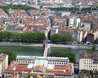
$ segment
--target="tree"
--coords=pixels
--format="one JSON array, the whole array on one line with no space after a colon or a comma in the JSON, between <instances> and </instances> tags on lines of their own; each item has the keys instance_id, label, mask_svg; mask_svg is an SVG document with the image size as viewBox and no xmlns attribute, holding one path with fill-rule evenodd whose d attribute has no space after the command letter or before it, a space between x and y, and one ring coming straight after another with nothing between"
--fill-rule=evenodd
<instances>
[{"instance_id":1,"label":"tree","mask_svg":"<svg viewBox=\"0 0 98 78\"><path fill-rule=\"evenodd\" d=\"M46 38L44 33L41 33L37 32L35 33L37 38L37 42L44 42L42 41L46 39Z\"/></svg>"},{"instance_id":2,"label":"tree","mask_svg":"<svg viewBox=\"0 0 98 78\"><path fill-rule=\"evenodd\" d=\"M0 41L6 40L6 41L10 40L12 33L10 32L2 31L4 32L0 32Z\"/></svg>"},{"instance_id":3,"label":"tree","mask_svg":"<svg viewBox=\"0 0 98 78\"><path fill-rule=\"evenodd\" d=\"M41 41L45 40L45 34L44 33L34 32L35 33L29 32L24 32L26 33L22 33L22 39L20 39L24 42L43 42Z\"/></svg>"},{"instance_id":4,"label":"tree","mask_svg":"<svg viewBox=\"0 0 98 78\"><path fill-rule=\"evenodd\" d=\"M43 42L44 39L45 41L45 34L44 33L36 32L25 32L21 33L11 32L2 31L4 32L0 32L0 41L4 41L2 40L6 41L10 41L11 39L11 41L22 42L39 42L37 43Z\"/></svg>"},{"instance_id":5,"label":"tree","mask_svg":"<svg viewBox=\"0 0 98 78\"><path fill-rule=\"evenodd\" d=\"M63 42L72 42L74 40L72 36L70 35L64 35L63 38Z\"/></svg>"},{"instance_id":6,"label":"tree","mask_svg":"<svg viewBox=\"0 0 98 78\"><path fill-rule=\"evenodd\" d=\"M30 78L30 73L28 73L28 77L26 78Z\"/></svg>"},{"instance_id":7,"label":"tree","mask_svg":"<svg viewBox=\"0 0 98 78\"><path fill-rule=\"evenodd\" d=\"M74 9L72 8L61 7L53 8L49 7L50 10L57 11L66 11L64 10L72 11ZM76 10L80 10L78 8L74 7L75 12Z\"/></svg>"},{"instance_id":8,"label":"tree","mask_svg":"<svg viewBox=\"0 0 98 78\"><path fill-rule=\"evenodd\" d=\"M8 54L9 58L7 59L9 59L9 63L14 60L16 60L16 53L11 51L0 49L0 53L3 53Z\"/></svg>"},{"instance_id":9,"label":"tree","mask_svg":"<svg viewBox=\"0 0 98 78\"><path fill-rule=\"evenodd\" d=\"M1 9L6 10L11 9L9 8L14 9L16 10L17 9L30 10L36 10L36 8L34 7L25 6L21 5L9 5L5 6L0 6Z\"/></svg>"},{"instance_id":10,"label":"tree","mask_svg":"<svg viewBox=\"0 0 98 78\"><path fill-rule=\"evenodd\" d=\"M75 58L75 54L70 52L50 52L52 53L48 54L48 56L59 57L69 57L69 60L74 63L76 62Z\"/></svg>"},{"instance_id":11,"label":"tree","mask_svg":"<svg viewBox=\"0 0 98 78\"><path fill-rule=\"evenodd\" d=\"M71 42L75 39L70 35L68 34L63 36L59 34L55 34L50 37L52 38L50 38L53 43L59 43L61 42L66 43Z\"/></svg>"},{"instance_id":12,"label":"tree","mask_svg":"<svg viewBox=\"0 0 98 78\"><path fill-rule=\"evenodd\" d=\"M1 31L0 33L0 40L1 42L4 38L4 35Z\"/></svg>"},{"instance_id":13,"label":"tree","mask_svg":"<svg viewBox=\"0 0 98 78\"><path fill-rule=\"evenodd\" d=\"M96 49L96 45L93 45L92 48L93 51L97 50Z\"/></svg>"},{"instance_id":14,"label":"tree","mask_svg":"<svg viewBox=\"0 0 98 78\"><path fill-rule=\"evenodd\" d=\"M12 33L12 40L15 41L21 41L22 37L22 33L18 33L14 32L16 33Z\"/></svg>"},{"instance_id":15,"label":"tree","mask_svg":"<svg viewBox=\"0 0 98 78\"><path fill-rule=\"evenodd\" d=\"M58 34L53 34L55 35L52 35L50 39L53 43L57 43L62 42L63 38L63 36Z\"/></svg>"}]
</instances>

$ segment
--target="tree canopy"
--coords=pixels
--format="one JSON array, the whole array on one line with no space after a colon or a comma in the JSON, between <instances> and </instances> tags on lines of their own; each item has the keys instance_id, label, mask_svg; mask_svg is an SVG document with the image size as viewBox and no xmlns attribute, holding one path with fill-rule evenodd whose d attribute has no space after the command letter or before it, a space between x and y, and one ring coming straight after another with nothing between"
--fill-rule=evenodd
<instances>
[{"instance_id":1,"label":"tree canopy","mask_svg":"<svg viewBox=\"0 0 98 78\"><path fill-rule=\"evenodd\" d=\"M96 49L96 45L93 45L92 47L92 51L95 51Z\"/></svg>"},{"instance_id":2,"label":"tree canopy","mask_svg":"<svg viewBox=\"0 0 98 78\"><path fill-rule=\"evenodd\" d=\"M63 36L58 34L55 34L50 37L52 38L50 38L53 43L55 43L62 42Z\"/></svg>"},{"instance_id":3,"label":"tree canopy","mask_svg":"<svg viewBox=\"0 0 98 78\"><path fill-rule=\"evenodd\" d=\"M0 49L0 55L1 53L8 54L8 56L9 58L8 57L9 62L10 62L14 60L16 60L16 53L11 51Z\"/></svg>"},{"instance_id":4,"label":"tree canopy","mask_svg":"<svg viewBox=\"0 0 98 78\"><path fill-rule=\"evenodd\" d=\"M22 42L32 42L39 43L43 42L44 39L45 41L45 34L44 33L36 32L25 32L21 33L13 32L9 32L3 31L5 32L0 32L0 41L9 41Z\"/></svg>"},{"instance_id":5,"label":"tree canopy","mask_svg":"<svg viewBox=\"0 0 98 78\"><path fill-rule=\"evenodd\" d=\"M60 7L55 8L54 6L54 8L50 7L49 8L50 10L57 11L67 11L65 10L69 11L76 10L80 10L78 8L72 7L72 8Z\"/></svg>"},{"instance_id":6,"label":"tree canopy","mask_svg":"<svg viewBox=\"0 0 98 78\"><path fill-rule=\"evenodd\" d=\"M69 60L74 63L76 62L75 58L75 54L70 52L61 52L57 51L59 52L52 52L49 54L48 55L48 56L57 57L69 57Z\"/></svg>"},{"instance_id":7,"label":"tree canopy","mask_svg":"<svg viewBox=\"0 0 98 78\"><path fill-rule=\"evenodd\" d=\"M13 9L17 9L30 10L36 10L36 8L34 7L25 6L21 5L7 5L5 6L0 6L0 8L6 10L7 9L11 9L9 8Z\"/></svg>"},{"instance_id":8,"label":"tree canopy","mask_svg":"<svg viewBox=\"0 0 98 78\"><path fill-rule=\"evenodd\" d=\"M70 35L63 35L63 36L59 34L55 34L51 36L50 39L53 43L61 43L59 42L66 43L71 42L75 39Z\"/></svg>"},{"instance_id":9,"label":"tree canopy","mask_svg":"<svg viewBox=\"0 0 98 78\"><path fill-rule=\"evenodd\" d=\"M68 34L69 35L64 35L63 38L63 42L72 42L74 40L72 36Z\"/></svg>"}]
</instances>

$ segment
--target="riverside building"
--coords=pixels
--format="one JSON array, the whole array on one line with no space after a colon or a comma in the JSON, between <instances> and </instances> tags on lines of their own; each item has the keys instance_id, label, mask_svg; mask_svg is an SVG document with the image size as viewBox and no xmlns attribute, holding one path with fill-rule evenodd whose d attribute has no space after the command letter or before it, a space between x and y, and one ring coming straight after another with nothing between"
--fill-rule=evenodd
<instances>
[{"instance_id":1,"label":"riverside building","mask_svg":"<svg viewBox=\"0 0 98 78\"><path fill-rule=\"evenodd\" d=\"M28 74L30 74L30 78L37 78L35 77L40 78L74 78L73 73L74 75L74 68L73 63L70 63L68 58L66 57L67 58L61 57L46 57L30 56L17 56L17 62L13 62L9 65L8 69L4 72L4 75L10 78L10 77L15 76L17 77L15 78L23 77L21 78L25 78L22 76L27 76L26 74L30 73Z\"/></svg>"},{"instance_id":2,"label":"riverside building","mask_svg":"<svg viewBox=\"0 0 98 78\"><path fill-rule=\"evenodd\" d=\"M98 54L84 54L84 53L80 55L79 64L79 70L82 71L80 70L85 70L98 71Z\"/></svg>"},{"instance_id":3,"label":"riverside building","mask_svg":"<svg viewBox=\"0 0 98 78\"><path fill-rule=\"evenodd\" d=\"M0 56L0 78L2 75L2 71L3 73L8 66L8 55L6 54L1 53Z\"/></svg>"}]
</instances>

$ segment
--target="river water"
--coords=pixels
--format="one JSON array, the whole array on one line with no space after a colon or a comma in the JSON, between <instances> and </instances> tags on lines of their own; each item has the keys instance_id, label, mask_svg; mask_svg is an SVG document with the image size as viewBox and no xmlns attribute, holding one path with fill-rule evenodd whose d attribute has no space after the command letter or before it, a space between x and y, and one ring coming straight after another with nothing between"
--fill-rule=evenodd
<instances>
[{"instance_id":1,"label":"river water","mask_svg":"<svg viewBox=\"0 0 98 78\"><path fill-rule=\"evenodd\" d=\"M93 51L90 49L77 49L65 48L53 48L49 49L49 52L47 53L52 52L57 52L55 51L64 52L70 52L74 53L76 57L76 61L78 62L80 54L83 53L93 53L98 54L98 51Z\"/></svg>"},{"instance_id":2,"label":"river water","mask_svg":"<svg viewBox=\"0 0 98 78\"><path fill-rule=\"evenodd\" d=\"M4 49L9 50L14 52L18 55L29 56L42 56L43 54L43 47L39 47L29 46L3 46L1 47L0 45L0 49ZM56 51L65 52L70 52L75 53L76 59L77 63L79 59L79 55L82 53L98 53L98 51L93 51L89 49L76 49L62 48L53 48L53 47L49 49L48 53Z\"/></svg>"},{"instance_id":3,"label":"river water","mask_svg":"<svg viewBox=\"0 0 98 78\"><path fill-rule=\"evenodd\" d=\"M0 45L0 49L4 49L9 50L14 52L18 55L29 56L42 56L43 54L43 48L41 47L36 47L32 46L34 47L30 46L22 46L24 47L20 46L3 46L1 47Z\"/></svg>"}]
</instances>

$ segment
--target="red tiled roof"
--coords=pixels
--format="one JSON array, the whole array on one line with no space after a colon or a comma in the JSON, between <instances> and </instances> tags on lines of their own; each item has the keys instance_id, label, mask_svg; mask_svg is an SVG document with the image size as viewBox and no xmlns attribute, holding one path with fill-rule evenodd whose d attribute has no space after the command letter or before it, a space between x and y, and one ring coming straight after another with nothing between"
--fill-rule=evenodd
<instances>
[{"instance_id":1,"label":"red tiled roof","mask_svg":"<svg viewBox=\"0 0 98 78\"><path fill-rule=\"evenodd\" d=\"M88 17L81 18L81 20L79 21L84 22L98 22L97 18L95 18L92 16L86 16Z\"/></svg>"},{"instance_id":2,"label":"red tiled roof","mask_svg":"<svg viewBox=\"0 0 98 78\"><path fill-rule=\"evenodd\" d=\"M55 66L54 69L49 69L45 72L48 73L52 73L60 75L72 75L73 73L73 63L69 63L64 66Z\"/></svg>"},{"instance_id":3,"label":"red tiled roof","mask_svg":"<svg viewBox=\"0 0 98 78\"><path fill-rule=\"evenodd\" d=\"M84 53L79 56L82 58L89 58L93 57L98 58L98 54L92 54L88 53Z\"/></svg>"},{"instance_id":4,"label":"red tiled roof","mask_svg":"<svg viewBox=\"0 0 98 78\"><path fill-rule=\"evenodd\" d=\"M15 29L23 29L25 27L17 26L16 25Z\"/></svg>"},{"instance_id":5,"label":"red tiled roof","mask_svg":"<svg viewBox=\"0 0 98 78\"><path fill-rule=\"evenodd\" d=\"M18 67L16 68L27 68L28 65L24 64L20 64L16 66Z\"/></svg>"},{"instance_id":6,"label":"red tiled roof","mask_svg":"<svg viewBox=\"0 0 98 78\"><path fill-rule=\"evenodd\" d=\"M87 31L84 29L77 29L65 28L61 28L58 30L65 31Z\"/></svg>"},{"instance_id":7,"label":"red tiled roof","mask_svg":"<svg viewBox=\"0 0 98 78\"><path fill-rule=\"evenodd\" d=\"M12 62L11 63L7 69L6 68L5 72L24 72L22 71L27 72L31 72L32 68L27 68L28 65L24 64L25 65L17 64L19 63L14 61Z\"/></svg>"},{"instance_id":8,"label":"red tiled roof","mask_svg":"<svg viewBox=\"0 0 98 78\"><path fill-rule=\"evenodd\" d=\"M34 71L43 71L44 69L44 67L42 66L35 66L34 69Z\"/></svg>"},{"instance_id":9,"label":"red tiled roof","mask_svg":"<svg viewBox=\"0 0 98 78\"><path fill-rule=\"evenodd\" d=\"M30 73L31 76L37 76L39 74L35 73Z\"/></svg>"}]
</instances>

